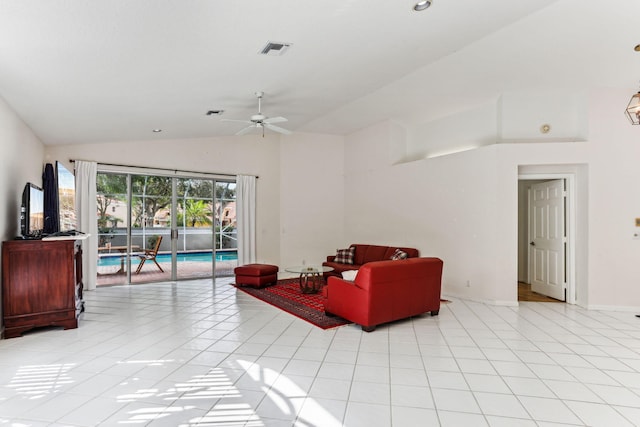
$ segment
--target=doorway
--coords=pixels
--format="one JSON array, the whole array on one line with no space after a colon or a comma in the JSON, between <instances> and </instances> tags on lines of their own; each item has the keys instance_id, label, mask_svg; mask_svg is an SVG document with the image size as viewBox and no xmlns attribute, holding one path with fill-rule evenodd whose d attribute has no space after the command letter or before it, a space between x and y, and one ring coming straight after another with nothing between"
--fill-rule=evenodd
<instances>
[{"instance_id":1,"label":"doorway","mask_svg":"<svg viewBox=\"0 0 640 427\"><path fill-rule=\"evenodd\" d=\"M235 196L236 181L184 176L151 175L139 173L122 173L105 171L97 173L97 193L99 242L98 249L98 285L117 285L218 277L231 275L237 263L237 250Z\"/></svg>"},{"instance_id":2,"label":"doorway","mask_svg":"<svg viewBox=\"0 0 640 427\"><path fill-rule=\"evenodd\" d=\"M533 291L530 284L523 282L518 282L518 302L547 302L564 303L565 301L558 300L538 293Z\"/></svg>"},{"instance_id":3,"label":"doorway","mask_svg":"<svg viewBox=\"0 0 640 427\"><path fill-rule=\"evenodd\" d=\"M575 176L570 174L547 173L549 174L519 174L518 188L518 301L561 301L575 305L575 279L576 275L575 252Z\"/></svg>"}]
</instances>

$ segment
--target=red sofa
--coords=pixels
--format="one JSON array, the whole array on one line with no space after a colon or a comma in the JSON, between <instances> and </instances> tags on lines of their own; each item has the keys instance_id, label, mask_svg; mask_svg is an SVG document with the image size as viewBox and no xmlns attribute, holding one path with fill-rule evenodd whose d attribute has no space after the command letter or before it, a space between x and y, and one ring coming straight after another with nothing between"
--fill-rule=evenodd
<instances>
[{"instance_id":1,"label":"red sofa","mask_svg":"<svg viewBox=\"0 0 640 427\"><path fill-rule=\"evenodd\" d=\"M328 256L326 261L321 265L326 266L333 267L334 271L325 274L325 278L332 276L342 277L340 273L350 270L357 270L366 263L375 261L390 260L397 248L407 253L408 258L414 258L419 256L419 251L414 248L409 248L393 246L385 246L361 244L353 244L349 246L355 248L353 264L338 263L334 261L336 257L335 255Z\"/></svg>"},{"instance_id":2,"label":"red sofa","mask_svg":"<svg viewBox=\"0 0 640 427\"><path fill-rule=\"evenodd\" d=\"M440 307L441 283L443 261L438 258L410 258L402 260L369 262L360 268L354 281L350 282L334 276L328 277L328 282L323 291L325 314L335 315L359 324L365 332L372 332L377 325L421 314L430 311L432 316L438 315Z\"/></svg>"}]
</instances>

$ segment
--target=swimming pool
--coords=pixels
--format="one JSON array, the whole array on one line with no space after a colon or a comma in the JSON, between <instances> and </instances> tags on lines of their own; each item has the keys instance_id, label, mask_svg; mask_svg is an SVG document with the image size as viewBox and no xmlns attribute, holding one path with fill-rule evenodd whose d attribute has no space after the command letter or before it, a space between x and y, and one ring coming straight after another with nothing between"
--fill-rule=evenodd
<instances>
[{"instance_id":1,"label":"swimming pool","mask_svg":"<svg viewBox=\"0 0 640 427\"><path fill-rule=\"evenodd\" d=\"M177 261L180 262L188 261L197 262L205 262L212 263L212 252L186 252L186 253L177 253ZM107 255L102 255L98 261L98 267L120 266L121 258L119 254L109 254ZM224 251L216 253L216 262L227 261L237 261L237 251ZM156 258L157 262L171 262L171 254L158 254ZM131 261L132 265L137 265L139 261L138 257L132 256Z\"/></svg>"}]
</instances>

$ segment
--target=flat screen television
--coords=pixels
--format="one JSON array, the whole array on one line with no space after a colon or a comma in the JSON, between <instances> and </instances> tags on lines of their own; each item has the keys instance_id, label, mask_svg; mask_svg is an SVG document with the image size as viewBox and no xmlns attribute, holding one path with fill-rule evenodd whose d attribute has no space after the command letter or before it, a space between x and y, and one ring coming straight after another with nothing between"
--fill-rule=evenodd
<instances>
[{"instance_id":1,"label":"flat screen television","mask_svg":"<svg viewBox=\"0 0 640 427\"><path fill-rule=\"evenodd\" d=\"M44 192L41 188L31 183L27 183L24 188L22 196L21 215L20 214L21 224L21 232L22 236L36 238L41 236L44 228Z\"/></svg>"},{"instance_id":2,"label":"flat screen television","mask_svg":"<svg viewBox=\"0 0 640 427\"><path fill-rule=\"evenodd\" d=\"M62 163L56 161L56 177L58 196L59 220L59 230L63 232L77 229L76 228L75 195L75 179L73 173L68 170Z\"/></svg>"}]
</instances>

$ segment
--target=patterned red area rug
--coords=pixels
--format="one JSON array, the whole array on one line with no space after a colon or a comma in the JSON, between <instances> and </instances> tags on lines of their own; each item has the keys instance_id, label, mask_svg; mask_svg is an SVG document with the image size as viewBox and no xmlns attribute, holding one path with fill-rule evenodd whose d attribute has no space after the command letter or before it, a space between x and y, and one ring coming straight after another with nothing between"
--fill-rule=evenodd
<instances>
[{"instance_id":1,"label":"patterned red area rug","mask_svg":"<svg viewBox=\"0 0 640 427\"><path fill-rule=\"evenodd\" d=\"M298 278L279 280L276 285L266 287L259 289L248 286L240 286L234 285L238 289L287 312L311 323L323 329L327 329L351 323L348 321L338 317L329 317L324 314L324 307L321 293L315 294L303 294L300 290L299 282Z\"/></svg>"}]
</instances>

